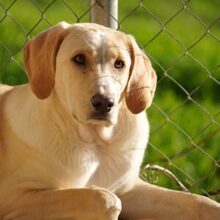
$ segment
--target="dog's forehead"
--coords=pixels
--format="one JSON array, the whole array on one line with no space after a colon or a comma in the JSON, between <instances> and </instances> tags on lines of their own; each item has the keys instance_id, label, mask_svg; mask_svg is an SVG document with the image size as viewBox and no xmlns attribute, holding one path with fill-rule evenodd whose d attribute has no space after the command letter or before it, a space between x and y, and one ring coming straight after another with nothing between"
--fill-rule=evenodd
<instances>
[{"instance_id":1,"label":"dog's forehead","mask_svg":"<svg viewBox=\"0 0 220 220\"><path fill-rule=\"evenodd\" d=\"M97 35L104 35L112 33L114 33L118 32L110 28L100 25L93 23L78 23L80 24L76 24L71 27L71 32L77 33L78 32L80 34L87 35L91 35L91 36L95 35L99 36Z\"/></svg>"},{"instance_id":2,"label":"dog's forehead","mask_svg":"<svg viewBox=\"0 0 220 220\"><path fill-rule=\"evenodd\" d=\"M71 27L68 36L66 37L66 41L70 42L70 44L71 44L78 47L83 47L87 46L95 48L99 48L105 45L107 46L111 46L120 47L125 44L127 37L126 39L126 34L123 33L100 25L94 24L78 24Z\"/></svg>"}]
</instances>

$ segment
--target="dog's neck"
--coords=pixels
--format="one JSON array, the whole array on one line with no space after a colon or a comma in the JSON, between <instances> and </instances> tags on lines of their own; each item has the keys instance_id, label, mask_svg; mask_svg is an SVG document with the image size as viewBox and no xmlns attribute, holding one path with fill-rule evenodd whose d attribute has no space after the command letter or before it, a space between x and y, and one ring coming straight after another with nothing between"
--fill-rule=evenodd
<instances>
[{"instance_id":1,"label":"dog's neck","mask_svg":"<svg viewBox=\"0 0 220 220\"><path fill-rule=\"evenodd\" d=\"M114 127L113 125L108 127L102 125L92 124L84 124L78 123L78 130L80 138L86 142L90 143L94 142L98 140L106 143L110 141L113 136L114 131Z\"/></svg>"}]
</instances>

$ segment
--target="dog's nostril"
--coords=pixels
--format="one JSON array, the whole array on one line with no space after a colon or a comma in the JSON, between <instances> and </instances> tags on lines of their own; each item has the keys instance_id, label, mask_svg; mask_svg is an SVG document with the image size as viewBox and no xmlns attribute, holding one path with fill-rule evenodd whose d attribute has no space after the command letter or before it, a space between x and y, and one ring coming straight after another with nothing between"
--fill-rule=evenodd
<instances>
[{"instance_id":1,"label":"dog's nostril","mask_svg":"<svg viewBox=\"0 0 220 220\"><path fill-rule=\"evenodd\" d=\"M94 102L93 105L95 108L95 109L99 109L102 108L102 103L100 102Z\"/></svg>"},{"instance_id":2,"label":"dog's nostril","mask_svg":"<svg viewBox=\"0 0 220 220\"><path fill-rule=\"evenodd\" d=\"M94 95L91 99L91 101L92 105L97 112L101 113L105 113L110 112L113 106L114 106L114 102L112 98L109 98L105 96L100 94L98 94Z\"/></svg>"},{"instance_id":3,"label":"dog's nostril","mask_svg":"<svg viewBox=\"0 0 220 220\"><path fill-rule=\"evenodd\" d=\"M107 107L108 113L114 105L114 103L113 99L108 99Z\"/></svg>"}]
</instances>

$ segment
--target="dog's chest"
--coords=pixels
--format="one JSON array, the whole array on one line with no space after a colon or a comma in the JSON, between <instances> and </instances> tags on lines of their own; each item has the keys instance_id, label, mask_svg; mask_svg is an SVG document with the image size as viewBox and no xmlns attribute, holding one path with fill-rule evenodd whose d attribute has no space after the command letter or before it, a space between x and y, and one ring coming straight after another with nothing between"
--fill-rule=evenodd
<instances>
[{"instance_id":1,"label":"dog's chest","mask_svg":"<svg viewBox=\"0 0 220 220\"><path fill-rule=\"evenodd\" d=\"M61 181L59 181L60 187L64 188L75 187L82 187L95 185L109 189L115 192L119 190L124 185L132 181L138 176L140 164L143 158L144 150L146 142L145 137L140 132L136 133L130 129L126 132L121 133L120 130L116 132L113 130L95 130L80 128L78 133L77 131L74 137L70 137L66 139L66 148L62 146L62 152L57 152L57 162L63 167L57 175ZM63 173L65 173L65 177L63 177ZM62 143L64 143L63 139Z\"/></svg>"},{"instance_id":2,"label":"dog's chest","mask_svg":"<svg viewBox=\"0 0 220 220\"><path fill-rule=\"evenodd\" d=\"M57 164L63 168L58 170L57 176L60 184L58 187L62 188L83 187L94 185L107 188L113 191L117 191L125 182L133 178L137 175L141 156L137 157L134 151L131 153L123 151L117 144L107 145L103 145L99 143L95 142L88 143L82 142L78 142L77 146L75 146L68 152L66 152L64 157ZM135 168L131 169L133 165Z\"/></svg>"}]
</instances>

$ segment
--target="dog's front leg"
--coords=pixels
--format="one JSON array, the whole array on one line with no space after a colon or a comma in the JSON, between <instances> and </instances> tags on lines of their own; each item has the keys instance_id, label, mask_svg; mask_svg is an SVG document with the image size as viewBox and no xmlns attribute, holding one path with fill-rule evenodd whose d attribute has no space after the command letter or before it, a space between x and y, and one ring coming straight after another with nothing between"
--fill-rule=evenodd
<instances>
[{"instance_id":1,"label":"dog's front leg","mask_svg":"<svg viewBox=\"0 0 220 220\"><path fill-rule=\"evenodd\" d=\"M117 220L121 209L121 203L119 199L115 195L104 189L91 187L93 188L70 189L68 190L48 190L32 192L25 195L21 198L17 200L15 204L6 211L8 212L4 214L1 219L8 220L75 220Z\"/></svg>"},{"instance_id":2,"label":"dog's front leg","mask_svg":"<svg viewBox=\"0 0 220 220\"><path fill-rule=\"evenodd\" d=\"M178 220L210 220L219 219L220 215L220 204L209 199L205 197L188 193L170 190L149 184L139 180L132 190L129 191L120 197L122 202L122 212L120 216L121 219L132 220L140 220L138 219L147 220L169 220L173 219Z\"/></svg>"}]
</instances>

